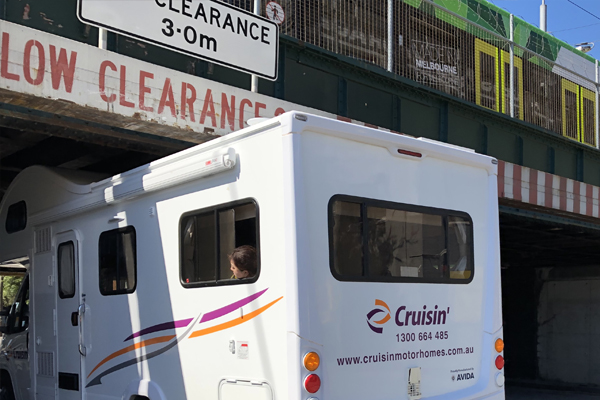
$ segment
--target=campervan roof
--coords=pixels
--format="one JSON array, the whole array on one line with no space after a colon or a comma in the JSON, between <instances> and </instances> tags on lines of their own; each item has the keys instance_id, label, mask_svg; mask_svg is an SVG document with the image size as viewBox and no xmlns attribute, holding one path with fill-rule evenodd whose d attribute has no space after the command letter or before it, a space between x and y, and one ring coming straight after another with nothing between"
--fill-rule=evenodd
<instances>
[{"instance_id":1,"label":"campervan roof","mask_svg":"<svg viewBox=\"0 0 600 400\"><path fill-rule=\"evenodd\" d=\"M24 197L43 199L43 202L28 202L28 214L38 222L42 222L57 212L65 212L64 203L83 196L89 199L80 204L69 206L69 214L76 213L91 206L113 202L119 200L108 192L114 188L123 189L127 186L137 186L131 196L151 191L155 188L164 188L164 184L180 184L186 177L181 175L187 170L188 178L198 178L194 173L201 167L199 161L220 156L229 144L285 126L282 132L300 134L305 131L334 136L362 143L387 148L391 155L412 158L432 157L485 168L490 173L495 173L496 167L490 163L490 157L478 154L469 149L421 138L417 138L330 119L323 117L291 111L275 118L264 121L241 130L193 147L120 174L101 180L99 175L41 167L31 167L22 172L14 181L4 198L5 204L13 204ZM55 206L63 210L52 211ZM236 155L230 154L234 162ZM147 183L152 180L152 187Z\"/></svg>"}]
</instances>

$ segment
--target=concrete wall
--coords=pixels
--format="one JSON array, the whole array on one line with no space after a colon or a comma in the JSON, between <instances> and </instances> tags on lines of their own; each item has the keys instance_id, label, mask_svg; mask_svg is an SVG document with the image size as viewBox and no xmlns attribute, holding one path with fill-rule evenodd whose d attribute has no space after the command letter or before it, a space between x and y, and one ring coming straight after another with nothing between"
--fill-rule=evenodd
<instances>
[{"instance_id":1,"label":"concrete wall","mask_svg":"<svg viewBox=\"0 0 600 400\"><path fill-rule=\"evenodd\" d=\"M587 385L600 385L600 281L597 277L591 278L577 278L573 279L549 277L550 269L544 269L538 277L542 286L539 298L537 319L538 323L537 335L538 339L538 365L540 378L548 380Z\"/></svg>"}]
</instances>

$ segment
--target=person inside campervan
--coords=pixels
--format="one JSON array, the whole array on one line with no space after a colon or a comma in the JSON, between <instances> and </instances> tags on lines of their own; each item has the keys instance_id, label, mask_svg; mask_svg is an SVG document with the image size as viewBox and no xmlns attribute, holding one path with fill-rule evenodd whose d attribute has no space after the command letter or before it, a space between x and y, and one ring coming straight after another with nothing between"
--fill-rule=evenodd
<instances>
[{"instance_id":1,"label":"person inside campervan","mask_svg":"<svg viewBox=\"0 0 600 400\"><path fill-rule=\"evenodd\" d=\"M254 277L257 271L257 256L256 249L252 246L244 245L234 249L232 253L229 256L230 264L230 268L233 274L231 279L246 279Z\"/></svg>"}]
</instances>

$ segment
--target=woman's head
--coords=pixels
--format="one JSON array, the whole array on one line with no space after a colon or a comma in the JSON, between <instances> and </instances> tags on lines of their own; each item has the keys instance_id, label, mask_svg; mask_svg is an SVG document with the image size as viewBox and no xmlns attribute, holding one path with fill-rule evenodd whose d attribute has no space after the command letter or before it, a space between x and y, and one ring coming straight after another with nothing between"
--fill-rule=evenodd
<instances>
[{"instance_id":1,"label":"woman's head","mask_svg":"<svg viewBox=\"0 0 600 400\"><path fill-rule=\"evenodd\" d=\"M245 245L237 248L229 255L230 264L230 268L236 279L240 279L253 277L257 271L257 257L256 250L253 246Z\"/></svg>"}]
</instances>

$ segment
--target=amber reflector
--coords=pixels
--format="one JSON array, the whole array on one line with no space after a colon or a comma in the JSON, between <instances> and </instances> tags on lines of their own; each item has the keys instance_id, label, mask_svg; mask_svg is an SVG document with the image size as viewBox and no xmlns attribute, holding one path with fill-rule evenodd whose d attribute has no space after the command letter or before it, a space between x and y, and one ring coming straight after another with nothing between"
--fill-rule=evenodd
<instances>
[{"instance_id":1,"label":"amber reflector","mask_svg":"<svg viewBox=\"0 0 600 400\"><path fill-rule=\"evenodd\" d=\"M314 371L319 367L320 363L320 358L316 352L310 352L305 355L304 360L304 367L309 371Z\"/></svg>"},{"instance_id":2,"label":"amber reflector","mask_svg":"<svg viewBox=\"0 0 600 400\"><path fill-rule=\"evenodd\" d=\"M495 342L495 350L500 353L501 352L502 352L504 348L504 344L503 340L499 338Z\"/></svg>"}]
</instances>

